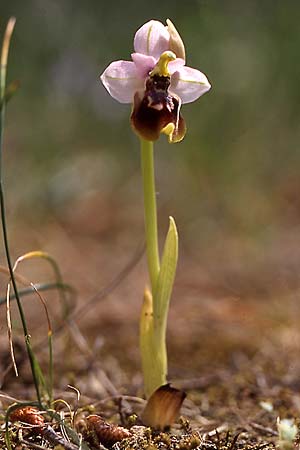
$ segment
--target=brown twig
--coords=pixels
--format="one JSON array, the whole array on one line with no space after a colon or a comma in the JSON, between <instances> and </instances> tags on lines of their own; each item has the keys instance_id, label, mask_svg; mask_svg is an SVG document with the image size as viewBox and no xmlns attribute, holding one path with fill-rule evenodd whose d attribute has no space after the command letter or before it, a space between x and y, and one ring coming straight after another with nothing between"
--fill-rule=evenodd
<instances>
[{"instance_id":1,"label":"brown twig","mask_svg":"<svg viewBox=\"0 0 300 450\"><path fill-rule=\"evenodd\" d=\"M254 429L259 431L265 434L274 436L278 436L278 432L269 427L264 427L264 426L254 422L251 422L249 425Z\"/></svg>"},{"instance_id":2,"label":"brown twig","mask_svg":"<svg viewBox=\"0 0 300 450\"><path fill-rule=\"evenodd\" d=\"M24 439L18 441L20 442L20 443L25 445L30 448L37 450L45 450L45 447L26 440Z\"/></svg>"}]
</instances>

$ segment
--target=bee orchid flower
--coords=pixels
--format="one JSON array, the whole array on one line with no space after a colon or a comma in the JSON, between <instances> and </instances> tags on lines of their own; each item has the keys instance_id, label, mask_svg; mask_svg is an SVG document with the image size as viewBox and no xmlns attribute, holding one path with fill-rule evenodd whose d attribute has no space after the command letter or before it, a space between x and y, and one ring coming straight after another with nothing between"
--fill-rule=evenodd
<instances>
[{"instance_id":1,"label":"bee orchid flower","mask_svg":"<svg viewBox=\"0 0 300 450\"><path fill-rule=\"evenodd\" d=\"M180 110L183 103L193 102L210 89L210 84L206 76L198 70L185 66L185 52L184 45L180 36L172 22L168 18L166 27L159 21L152 20L143 25L136 33L134 39L134 52L131 56L132 61L121 60L112 62L106 69L101 76L102 83L113 98L122 103L133 103L131 118L131 123L134 130L141 138L150 141L154 141L158 139L161 133L167 134L170 143L182 141L186 131L185 122L181 115Z\"/></svg>"}]
</instances>

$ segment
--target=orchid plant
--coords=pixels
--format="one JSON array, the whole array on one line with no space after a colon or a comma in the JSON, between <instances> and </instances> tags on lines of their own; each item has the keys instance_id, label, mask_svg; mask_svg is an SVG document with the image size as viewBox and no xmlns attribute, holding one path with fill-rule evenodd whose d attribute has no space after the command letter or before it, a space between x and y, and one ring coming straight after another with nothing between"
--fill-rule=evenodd
<instances>
[{"instance_id":1,"label":"orchid plant","mask_svg":"<svg viewBox=\"0 0 300 450\"><path fill-rule=\"evenodd\" d=\"M181 104L193 102L210 89L210 84L206 76L198 70L185 66L185 49L182 39L172 22L168 18L166 27L161 22L152 20L144 24L136 33L134 39L134 52L131 56L132 61L121 60L112 62L101 75L101 81L111 96L120 102L132 104L131 123L133 130L140 137L144 199L144 206L147 260L151 287L145 289L140 324L140 343L145 392L148 397L159 387L167 382L167 373L166 331L168 308L174 282L178 256L178 236L175 221L170 216L169 227L161 259L158 244L156 195L154 169L153 142L157 140L161 133L166 134L170 143L180 142L186 134L186 125L181 113Z\"/></svg>"}]
</instances>

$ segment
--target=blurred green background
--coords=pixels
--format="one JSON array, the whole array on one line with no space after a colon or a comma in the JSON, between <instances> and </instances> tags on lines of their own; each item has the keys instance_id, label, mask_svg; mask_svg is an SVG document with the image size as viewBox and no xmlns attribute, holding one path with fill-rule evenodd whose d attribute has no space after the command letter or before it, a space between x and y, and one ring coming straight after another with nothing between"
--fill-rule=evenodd
<instances>
[{"instance_id":1,"label":"blurred green background","mask_svg":"<svg viewBox=\"0 0 300 450\"><path fill-rule=\"evenodd\" d=\"M98 239L111 233L115 237L117 226L131 228L135 222L142 238L142 202L139 174L139 144L129 125L130 106L119 104L109 96L99 81L99 75L112 60L130 58L135 30L150 19L172 19L184 39L187 52L187 64L203 71L211 81L212 90L198 101L182 108L188 127L187 136L182 143L170 147L163 136L156 147L158 199L163 232L168 213L176 216L184 249L200 248L202 259L224 267L237 255L237 260L246 265L253 259L271 257L278 245L280 258L285 248L284 262L288 265L293 261L298 265L299 256L290 257L289 249L295 251L300 222L299 177L300 100L299 27L300 3L295 1L262 0L189 0L178 2L155 0L149 2L125 1L11 0L1 3L1 31L10 15L16 16L17 22L10 53L8 79L21 81L20 90L10 103L7 112L5 143L5 179L8 199L10 224L17 234L20 220L36 229L53 217L84 234L91 234ZM28 249L22 239L22 250Z\"/></svg>"}]
</instances>

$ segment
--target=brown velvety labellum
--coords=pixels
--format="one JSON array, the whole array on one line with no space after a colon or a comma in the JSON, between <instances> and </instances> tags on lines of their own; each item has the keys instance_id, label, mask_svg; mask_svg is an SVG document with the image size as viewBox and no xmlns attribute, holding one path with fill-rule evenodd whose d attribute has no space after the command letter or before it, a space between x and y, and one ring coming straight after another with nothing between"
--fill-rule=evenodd
<instances>
[{"instance_id":1,"label":"brown velvety labellum","mask_svg":"<svg viewBox=\"0 0 300 450\"><path fill-rule=\"evenodd\" d=\"M185 392L172 387L171 387L169 383L158 388L150 397L142 414L142 420L145 425L150 426L156 429L163 430L171 426L178 416L183 402L186 396Z\"/></svg>"},{"instance_id":2,"label":"brown velvety labellum","mask_svg":"<svg viewBox=\"0 0 300 450\"><path fill-rule=\"evenodd\" d=\"M136 93L134 99L134 105L131 117L132 128L144 139L150 141L154 141L158 139L162 130L170 123L174 124L175 128L174 133L174 141L179 141L184 137L186 129L184 121L180 113L181 102L179 98L168 91L170 84L170 78L156 75L148 78L145 91Z\"/></svg>"}]
</instances>

